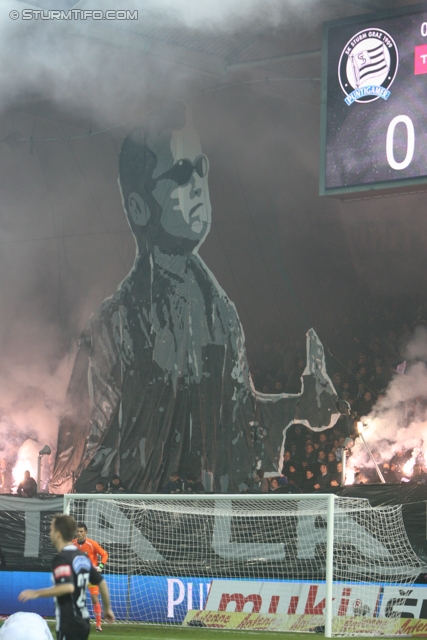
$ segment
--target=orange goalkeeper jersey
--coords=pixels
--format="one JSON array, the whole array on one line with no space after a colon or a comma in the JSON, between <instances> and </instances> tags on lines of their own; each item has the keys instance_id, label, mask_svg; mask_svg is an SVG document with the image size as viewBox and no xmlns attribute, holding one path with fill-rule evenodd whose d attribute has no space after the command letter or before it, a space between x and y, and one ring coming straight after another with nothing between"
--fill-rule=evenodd
<instances>
[{"instance_id":1,"label":"orange goalkeeper jersey","mask_svg":"<svg viewBox=\"0 0 427 640\"><path fill-rule=\"evenodd\" d=\"M98 566L98 555L101 559L100 561L104 564L108 561L108 553L95 541L87 537L83 543L78 542L76 537L71 543L88 556L94 566Z\"/></svg>"}]
</instances>

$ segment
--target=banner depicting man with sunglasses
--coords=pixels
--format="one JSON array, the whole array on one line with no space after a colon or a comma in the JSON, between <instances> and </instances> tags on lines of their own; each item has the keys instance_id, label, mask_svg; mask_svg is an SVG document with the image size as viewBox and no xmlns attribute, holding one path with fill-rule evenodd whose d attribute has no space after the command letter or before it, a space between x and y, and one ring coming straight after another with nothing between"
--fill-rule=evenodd
<instances>
[{"instance_id":1,"label":"banner depicting man with sunglasses","mask_svg":"<svg viewBox=\"0 0 427 640\"><path fill-rule=\"evenodd\" d=\"M264 395L255 391L249 374L244 345L244 334L236 309L197 252L211 228L211 208L208 186L209 161L202 151L189 108L179 101L160 111L143 126L132 131L123 143L119 164L119 178L124 208L138 248L134 266L119 288L92 316L82 334L68 392L68 412L60 424L57 458L51 488L53 492L91 491L98 477L117 473L133 492L158 492L174 470L184 477L190 473L201 479L208 491L237 492L244 489L255 469L280 470L284 432L295 420L317 430L331 427L338 417L335 391L325 369L322 345L312 329L307 335L307 361L301 394Z\"/></svg>"}]
</instances>

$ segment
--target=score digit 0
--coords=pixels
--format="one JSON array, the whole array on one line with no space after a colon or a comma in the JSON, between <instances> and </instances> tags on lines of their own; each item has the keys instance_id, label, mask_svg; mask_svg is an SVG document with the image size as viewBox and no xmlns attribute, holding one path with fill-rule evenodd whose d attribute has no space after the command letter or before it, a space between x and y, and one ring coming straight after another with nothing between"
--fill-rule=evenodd
<instances>
[{"instance_id":1,"label":"score digit 0","mask_svg":"<svg viewBox=\"0 0 427 640\"><path fill-rule=\"evenodd\" d=\"M410 117L405 115L399 115L392 119L387 130L386 145L386 154L387 160L391 168L397 170L403 170L409 165L413 158L415 142L415 136L413 123ZM396 161L394 155L394 134L396 126L400 123L405 124L407 131L407 149L405 158L400 162ZM427 27L427 23L423 23Z\"/></svg>"}]
</instances>

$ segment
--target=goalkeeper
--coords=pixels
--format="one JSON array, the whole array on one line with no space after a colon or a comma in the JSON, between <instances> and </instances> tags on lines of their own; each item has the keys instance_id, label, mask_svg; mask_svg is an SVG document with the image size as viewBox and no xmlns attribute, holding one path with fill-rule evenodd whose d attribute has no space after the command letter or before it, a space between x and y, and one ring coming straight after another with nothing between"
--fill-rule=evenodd
<instances>
[{"instance_id":1,"label":"goalkeeper","mask_svg":"<svg viewBox=\"0 0 427 640\"><path fill-rule=\"evenodd\" d=\"M108 553L95 541L87 537L87 525L83 522L77 522L77 537L72 542L78 549L87 555L96 569L100 572L102 572L108 559ZM102 617L101 606L99 599L99 586L89 584L89 589L96 621L96 631L100 632L102 631L101 620Z\"/></svg>"}]
</instances>

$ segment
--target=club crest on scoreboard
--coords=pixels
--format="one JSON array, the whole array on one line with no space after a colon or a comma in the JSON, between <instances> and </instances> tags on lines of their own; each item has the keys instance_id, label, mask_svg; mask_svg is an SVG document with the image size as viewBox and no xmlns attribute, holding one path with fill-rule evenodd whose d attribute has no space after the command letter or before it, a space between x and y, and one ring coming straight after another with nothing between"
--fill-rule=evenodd
<instances>
[{"instance_id":1,"label":"club crest on scoreboard","mask_svg":"<svg viewBox=\"0 0 427 640\"><path fill-rule=\"evenodd\" d=\"M353 102L364 103L371 102L381 98L387 100L390 95L389 89L395 78L398 67L398 49L392 37L382 29L369 28L358 32L348 41L341 54L338 66L338 76L341 88L346 96L344 100L349 107Z\"/></svg>"}]
</instances>

